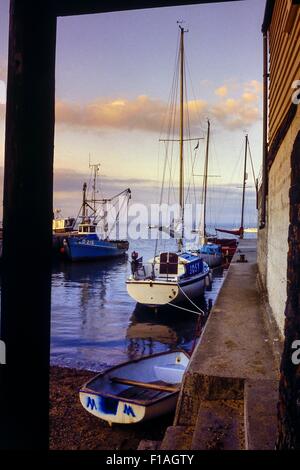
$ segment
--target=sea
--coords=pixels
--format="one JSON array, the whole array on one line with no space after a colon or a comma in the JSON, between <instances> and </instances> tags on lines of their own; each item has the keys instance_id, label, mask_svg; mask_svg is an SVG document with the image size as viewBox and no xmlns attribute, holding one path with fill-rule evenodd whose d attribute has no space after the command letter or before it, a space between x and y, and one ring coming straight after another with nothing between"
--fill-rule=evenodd
<instances>
[{"instance_id":1,"label":"sea","mask_svg":"<svg viewBox=\"0 0 300 470\"><path fill-rule=\"evenodd\" d=\"M189 303L184 306L190 312L169 306L156 309L139 305L126 293L126 279L130 273L130 254L134 249L145 261L153 257L156 241L149 239L130 240L128 255L117 259L92 262L55 262L53 266L52 279L51 344L51 365L101 371L111 366L147 355L179 348L191 351L200 335L211 308L226 277L227 269L218 268L213 271L213 281L211 289L206 291L204 296L194 301L203 312L200 316L196 307ZM158 249L176 249L174 240L159 242ZM256 235L246 234L251 237Z\"/></svg>"}]
</instances>

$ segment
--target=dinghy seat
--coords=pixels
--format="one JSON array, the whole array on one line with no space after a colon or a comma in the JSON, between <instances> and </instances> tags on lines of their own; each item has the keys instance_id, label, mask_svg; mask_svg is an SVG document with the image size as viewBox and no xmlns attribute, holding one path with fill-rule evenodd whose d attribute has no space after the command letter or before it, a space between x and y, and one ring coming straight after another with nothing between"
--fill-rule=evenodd
<instances>
[{"instance_id":1,"label":"dinghy seat","mask_svg":"<svg viewBox=\"0 0 300 470\"><path fill-rule=\"evenodd\" d=\"M136 386L132 386L118 393L118 397L125 398L133 400L142 401L150 401L160 399L162 398L170 395L169 391L154 390L150 389L146 389Z\"/></svg>"},{"instance_id":2,"label":"dinghy seat","mask_svg":"<svg viewBox=\"0 0 300 470\"><path fill-rule=\"evenodd\" d=\"M173 384L169 384L164 381L159 380L150 382L143 382L135 380L116 377L110 377L111 382L127 385L133 385L126 389L119 392L117 397L127 398L133 400L144 401L150 401L160 399L171 394L169 393L179 392L179 387Z\"/></svg>"},{"instance_id":3,"label":"dinghy seat","mask_svg":"<svg viewBox=\"0 0 300 470\"><path fill-rule=\"evenodd\" d=\"M158 380L162 380L170 384L177 384L181 383L185 368L182 364L167 364L165 365L155 365L154 368L155 373Z\"/></svg>"}]
</instances>

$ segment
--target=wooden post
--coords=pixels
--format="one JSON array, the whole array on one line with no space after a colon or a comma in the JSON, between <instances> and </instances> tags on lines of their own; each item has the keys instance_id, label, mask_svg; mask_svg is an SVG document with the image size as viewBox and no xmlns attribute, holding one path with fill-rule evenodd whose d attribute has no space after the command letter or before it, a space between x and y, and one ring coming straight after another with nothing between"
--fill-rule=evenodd
<instances>
[{"instance_id":1,"label":"wooden post","mask_svg":"<svg viewBox=\"0 0 300 470\"><path fill-rule=\"evenodd\" d=\"M50 2L11 0L10 15L6 128L3 225L3 257L1 331L1 338L6 344L6 365L0 367L0 448L25 449L44 449L48 448L49 366L51 275L53 164L55 63L56 17L52 11Z\"/></svg>"}]
</instances>

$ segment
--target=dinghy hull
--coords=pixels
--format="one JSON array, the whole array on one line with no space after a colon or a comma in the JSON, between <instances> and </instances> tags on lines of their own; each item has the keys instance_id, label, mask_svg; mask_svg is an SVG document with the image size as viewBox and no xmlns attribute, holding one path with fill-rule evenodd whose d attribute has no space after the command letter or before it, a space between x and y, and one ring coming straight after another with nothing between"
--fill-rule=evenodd
<instances>
[{"instance_id":1,"label":"dinghy hull","mask_svg":"<svg viewBox=\"0 0 300 470\"><path fill-rule=\"evenodd\" d=\"M126 400L119 399L98 394L93 394L80 390L80 402L85 409L95 416L110 423L127 424L132 424L152 419L165 414L172 412L176 405L179 391L156 403L144 405L139 404Z\"/></svg>"},{"instance_id":2,"label":"dinghy hull","mask_svg":"<svg viewBox=\"0 0 300 470\"><path fill-rule=\"evenodd\" d=\"M83 386L79 393L80 401L85 410L97 417L110 423L131 424L151 419L170 412L175 408L183 376L189 361L189 355L183 351L171 351L148 356L113 367L102 373L97 375Z\"/></svg>"}]
</instances>

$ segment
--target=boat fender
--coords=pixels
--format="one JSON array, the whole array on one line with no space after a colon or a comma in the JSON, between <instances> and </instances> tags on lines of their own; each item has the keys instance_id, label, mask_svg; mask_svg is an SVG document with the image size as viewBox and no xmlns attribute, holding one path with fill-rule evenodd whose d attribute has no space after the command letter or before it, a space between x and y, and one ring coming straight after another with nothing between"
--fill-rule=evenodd
<instances>
[{"instance_id":1,"label":"boat fender","mask_svg":"<svg viewBox=\"0 0 300 470\"><path fill-rule=\"evenodd\" d=\"M211 270L209 273L209 278L211 284L213 279L212 273Z\"/></svg>"},{"instance_id":2,"label":"boat fender","mask_svg":"<svg viewBox=\"0 0 300 470\"><path fill-rule=\"evenodd\" d=\"M208 274L205 278L205 283L206 287L209 287L211 283L210 280L209 276Z\"/></svg>"}]
</instances>

